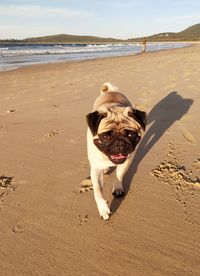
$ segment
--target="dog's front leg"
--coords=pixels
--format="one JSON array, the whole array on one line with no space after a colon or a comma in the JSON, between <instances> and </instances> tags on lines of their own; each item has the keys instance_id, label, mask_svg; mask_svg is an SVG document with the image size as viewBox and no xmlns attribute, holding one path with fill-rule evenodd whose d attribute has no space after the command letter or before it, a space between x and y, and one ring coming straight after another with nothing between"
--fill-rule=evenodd
<instances>
[{"instance_id":1,"label":"dog's front leg","mask_svg":"<svg viewBox=\"0 0 200 276\"><path fill-rule=\"evenodd\" d=\"M104 171L99 169L93 168L91 168L91 178L93 185L94 195L95 199L99 212L100 216L105 220L108 220L110 215L110 210L106 201L103 196L103 173Z\"/></svg>"},{"instance_id":2,"label":"dog's front leg","mask_svg":"<svg viewBox=\"0 0 200 276\"><path fill-rule=\"evenodd\" d=\"M130 159L127 159L124 163L117 166L116 173L116 179L114 183L113 182L113 187L112 194L116 197L120 197L124 195L124 191L123 184L122 185L123 178L129 167L130 163L132 159L133 158L128 158Z\"/></svg>"}]
</instances>

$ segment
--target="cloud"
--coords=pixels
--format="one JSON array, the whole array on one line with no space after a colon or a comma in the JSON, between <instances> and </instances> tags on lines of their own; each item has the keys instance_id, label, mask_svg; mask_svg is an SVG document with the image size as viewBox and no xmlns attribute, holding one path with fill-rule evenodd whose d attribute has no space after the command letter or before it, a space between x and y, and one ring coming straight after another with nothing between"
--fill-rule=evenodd
<instances>
[{"instance_id":1,"label":"cloud","mask_svg":"<svg viewBox=\"0 0 200 276\"><path fill-rule=\"evenodd\" d=\"M18 25L20 26L14 25L6 25L4 26L0 26L0 39L14 39L12 38L20 39L37 36L53 35L54 34L64 33L65 31L65 29L54 27L48 28L50 27L41 26L43 27L24 26Z\"/></svg>"},{"instance_id":2,"label":"cloud","mask_svg":"<svg viewBox=\"0 0 200 276\"><path fill-rule=\"evenodd\" d=\"M24 18L29 18L48 17L48 18L53 17L58 18L63 17L67 18L78 17L85 17L91 15L89 12L77 10L67 9L69 8L64 8L48 7L40 5L3 5L1 6L0 7L0 17L8 17L17 18L17 17L21 19Z\"/></svg>"}]
</instances>

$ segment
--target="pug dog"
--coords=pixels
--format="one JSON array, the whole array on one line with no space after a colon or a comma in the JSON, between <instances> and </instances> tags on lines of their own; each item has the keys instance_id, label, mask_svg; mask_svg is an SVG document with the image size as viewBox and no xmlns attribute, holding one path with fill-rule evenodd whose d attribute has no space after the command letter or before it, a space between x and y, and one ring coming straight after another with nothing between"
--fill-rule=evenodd
<instances>
[{"instance_id":1,"label":"pug dog","mask_svg":"<svg viewBox=\"0 0 200 276\"><path fill-rule=\"evenodd\" d=\"M125 174L128 169L132 159L134 149L141 139L142 130L145 131L146 121L146 113L134 108L126 97L118 91L118 88L107 82L102 85L100 94L94 104L92 112L86 116L88 126L87 135L87 149L91 170L91 179L93 186L94 196L100 216L105 220L109 219L111 212L107 201L103 195L103 178L104 172L109 170L112 167L116 167L116 179L114 183L112 192L115 197L120 197L124 195L124 190L122 182Z\"/></svg>"}]
</instances>

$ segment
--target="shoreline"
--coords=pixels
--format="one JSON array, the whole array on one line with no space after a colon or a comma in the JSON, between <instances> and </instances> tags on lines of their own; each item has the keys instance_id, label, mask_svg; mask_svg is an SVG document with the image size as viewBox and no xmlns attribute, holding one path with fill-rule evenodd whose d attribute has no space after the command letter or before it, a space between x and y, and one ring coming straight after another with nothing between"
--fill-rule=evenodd
<instances>
[{"instance_id":1,"label":"shoreline","mask_svg":"<svg viewBox=\"0 0 200 276\"><path fill-rule=\"evenodd\" d=\"M92 57L93 56L89 57L77 57L73 59L69 59L68 61L66 57L61 58L64 60L53 60L33 61L35 60L28 62L30 61L21 61L19 64L19 61L16 62L16 65L14 65L14 60L13 63L13 67L5 66L5 68L1 67L0 72L4 71L8 71L13 70L24 67L27 67L35 65L52 64L70 62L80 62L86 60L92 60L108 58L123 57L135 55L142 54L142 50L141 52L137 52L137 51L133 49L133 53L129 52L123 54L123 52L121 53L115 54L111 52L110 54L106 54L102 52L102 57L97 55L101 53L98 53L96 56ZM187 47L189 47L193 45L190 43L186 43L182 42L177 44L186 44L186 45L182 47L176 46L172 48L168 49L159 49L161 48L156 49L152 49L147 51L147 53L151 52L155 52L160 51L177 49ZM149 45L155 44L155 45L159 43L150 43L149 41ZM173 44L173 42L166 42L167 45L168 44ZM60 54L58 54L58 56L63 56ZM20 63L24 63L23 65L20 65ZM137 43L133 43L133 45L135 44L139 44ZM54 54L50 54L53 56L54 56ZM26 55L23 57L27 57ZM30 58L32 57L30 54ZM112 44L115 45L116 43ZM165 43L161 43L164 44L166 44ZM43 55L40 56L43 57Z\"/></svg>"}]
</instances>

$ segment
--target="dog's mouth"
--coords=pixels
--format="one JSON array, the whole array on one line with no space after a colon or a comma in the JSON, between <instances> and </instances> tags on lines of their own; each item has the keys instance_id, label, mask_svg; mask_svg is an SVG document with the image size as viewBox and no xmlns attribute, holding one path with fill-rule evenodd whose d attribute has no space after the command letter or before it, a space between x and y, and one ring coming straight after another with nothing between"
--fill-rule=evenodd
<instances>
[{"instance_id":1,"label":"dog's mouth","mask_svg":"<svg viewBox=\"0 0 200 276\"><path fill-rule=\"evenodd\" d=\"M119 154L111 155L110 156L111 161L114 163L119 164L125 162L126 160L129 156L128 155L124 155L120 153Z\"/></svg>"}]
</instances>

